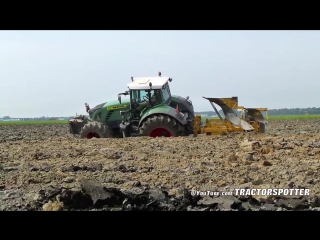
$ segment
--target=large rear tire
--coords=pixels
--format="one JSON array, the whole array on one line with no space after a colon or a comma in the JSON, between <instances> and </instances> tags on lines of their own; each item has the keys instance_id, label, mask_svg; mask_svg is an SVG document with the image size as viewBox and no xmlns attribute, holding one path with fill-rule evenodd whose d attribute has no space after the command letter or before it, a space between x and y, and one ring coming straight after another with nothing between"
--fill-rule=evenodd
<instances>
[{"instance_id":1,"label":"large rear tire","mask_svg":"<svg viewBox=\"0 0 320 240\"><path fill-rule=\"evenodd\" d=\"M85 138L90 139L94 137L99 138L111 138L113 137L110 130L107 126L102 124L103 123L92 121L94 122L89 122L86 124L85 124L80 133L80 138Z\"/></svg>"},{"instance_id":2,"label":"large rear tire","mask_svg":"<svg viewBox=\"0 0 320 240\"><path fill-rule=\"evenodd\" d=\"M155 115L147 118L143 123L139 131L141 136L160 137L162 136L167 137L172 137L185 136L185 126L184 126L171 117L163 115Z\"/></svg>"}]
</instances>

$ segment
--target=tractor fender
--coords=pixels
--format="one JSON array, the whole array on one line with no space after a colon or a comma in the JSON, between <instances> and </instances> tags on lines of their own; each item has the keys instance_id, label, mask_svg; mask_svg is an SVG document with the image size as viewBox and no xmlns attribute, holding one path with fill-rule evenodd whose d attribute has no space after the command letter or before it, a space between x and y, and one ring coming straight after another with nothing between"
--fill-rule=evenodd
<instances>
[{"instance_id":1,"label":"tractor fender","mask_svg":"<svg viewBox=\"0 0 320 240\"><path fill-rule=\"evenodd\" d=\"M151 110L146 112L141 118L139 123L139 127L141 126L143 122L146 118L151 116L160 114L161 115L165 115L169 116L173 118L183 125L186 125L187 123L188 114L186 113L183 115L178 114L174 108L168 107L169 108L165 108L151 109Z\"/></svg>"}]
</instances>

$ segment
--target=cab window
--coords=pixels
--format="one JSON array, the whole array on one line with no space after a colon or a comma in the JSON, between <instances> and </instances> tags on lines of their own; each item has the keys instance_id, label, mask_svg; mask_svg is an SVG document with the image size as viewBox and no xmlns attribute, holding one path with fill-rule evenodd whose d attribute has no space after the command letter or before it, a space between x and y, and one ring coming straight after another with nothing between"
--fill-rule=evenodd
<instances>
[{"instance_id":1,"label":"cab window","mask_svg":"<svg viewBox=\"0 0 320 240\"><path fill-rule=\"evenodd\" d=\"M166 102L170 99L171 95L170 90L168 83L166 83L162 88L162 94L164 102Z\"/></svg>"},{"instance_id":2,"label":"cab window","mask_svg":"<svg viewBox=\"0 0 320 240\"><path fill-rule=\"evenodd\" d=\"M161 103L161 97L160 90L156 89L157 90L152 90L133 90L131 96L132 102L141 103L148 103L152 105L156 105Z\"/></svg>"}]
</instances>

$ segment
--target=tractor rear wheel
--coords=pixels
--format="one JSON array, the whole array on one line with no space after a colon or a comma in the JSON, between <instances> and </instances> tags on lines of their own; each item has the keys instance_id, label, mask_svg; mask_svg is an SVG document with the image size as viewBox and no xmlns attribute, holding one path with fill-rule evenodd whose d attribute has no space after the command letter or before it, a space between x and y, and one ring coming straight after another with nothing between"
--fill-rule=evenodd
<instances>
[{"instance_id":1,"label":"tractor rear wheel","mask_svg":"<svg viewBox=\"0 0 320 240\"><path fill-rule=\"evenodd\" d=\"M112 136L109 129L106 125L100 124L102 123L98 122L93 121L95 122L89 122L86 124L85 124L80 133L80 138L85 138L90 139L94 137L99 138L111 138Z\"/></svg>"},{"instance_id":2,"label":"tractor rear wheel","mask_svg":"<svg viewBox=\"0 0 320 240\"><path fill-rule=\"evenodd\" d=\"M166 137L172 137L185 136L185 127L174 119L174 118L168 116L162 115L155 115L149 117L145 120L140 128L140 133L142 136L159 137L163 136Z\"/></svg>"}]
</instances>

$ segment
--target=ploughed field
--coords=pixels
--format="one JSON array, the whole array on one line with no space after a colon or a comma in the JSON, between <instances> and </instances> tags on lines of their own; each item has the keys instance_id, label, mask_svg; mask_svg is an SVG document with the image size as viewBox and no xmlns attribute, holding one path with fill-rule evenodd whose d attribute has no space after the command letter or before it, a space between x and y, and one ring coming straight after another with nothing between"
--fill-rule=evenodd
<instances>
[{"instance_id":1,"label":"ploughed field","mask_svg":"<svg viewBox=\"0 0 320 240\"><path fill-rule=\"evenodd\" d=\"M199 210L203 211L222 210L320 210L320 201L317 196L320 195L320 120L311 119L307 120L271 120L265 134L249 134L243 133L220 136L209 136L201 135L197 137L159 138L93 139L77 139L69 134L67 124L39 125L0 125L0 210L110 210L114 211L125 210ZM192 196L192 190L203 191L232 191L236 188L263 189L277 188L292 189L309 189L310 196L266 196L261 195L248 196Z\"/></svg>"}]
</instances>

